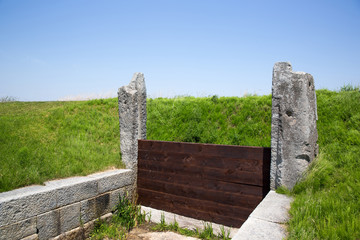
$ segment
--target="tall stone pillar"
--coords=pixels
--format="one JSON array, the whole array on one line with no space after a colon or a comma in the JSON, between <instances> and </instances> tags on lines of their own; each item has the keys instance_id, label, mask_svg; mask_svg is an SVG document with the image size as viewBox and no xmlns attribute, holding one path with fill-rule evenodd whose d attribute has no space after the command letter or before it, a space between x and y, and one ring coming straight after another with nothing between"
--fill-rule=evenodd
<instances>
[{"instance_id":1,"label":"tall stone pillar","mask_svg":"<svg viewBox=\"0 0 360 240\"><path fill-rule=\"evenodd\" d=\"M273 71L272 90L272 119L271 142L271 166L270 175L271 189L275 189L280 186L284 186L291 190L296 182L300 179L310 163L314 159L317 154L318 149L317 142L318 135L316 126L317 116L316 96L313 77L310 74L302 72L293 72L290 62L279 62L274 65Z\"/></svg>"},{"instance_id":2,"label":"tall stone pillar","mask_svg":"<svg viewBox=\"0 0 360 240\"><path fill-rule=\"evenodd\" d=\"M143 73L135 73L129 85L119 88L118 93L119 112L120 130L120 145L122 156L122 160L125 164L127 168L137 170L138 152L138 139L146 139L146 122L147 118L146 105L146 89L144 77Z\"/></svg>"}]
</instances>

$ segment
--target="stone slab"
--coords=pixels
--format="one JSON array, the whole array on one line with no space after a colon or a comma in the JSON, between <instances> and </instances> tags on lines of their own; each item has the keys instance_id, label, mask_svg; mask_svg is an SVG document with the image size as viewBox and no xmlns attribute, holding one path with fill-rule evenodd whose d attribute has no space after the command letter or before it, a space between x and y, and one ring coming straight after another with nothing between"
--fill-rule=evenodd
<instances>
[{"instance_id":1,"label":"stone slab","mask_svg":"<svg viewBox=\"0 0 360 240\"><path fill-rule=\"evenodd\" d=\"M57 197L55 189L51 187L45 186L33 186L28 188L24 188L8 192L0 196L0 227L21 221L52 210L56 208Z\"/></svg>"},{"instance_id":2,"label":"stone slab","mask_svg":"<svg viewBox=\"0 0 360 240\"><path fill-rule=\"evenodd\" d=\"M34 218L27 219L13 224L0 227L0 240L7 240L11 239L15 240L24 238L34 234L36 234L37 230L36 223L36 217L32 217Z\"/></svg>"},{"instance_id":3,"label":"stone slab","mask_svg":"<svg viewBox=\"0 0 360 240\"><path fill-rule=\"evenodd\" d=\"M233 239L239 240L252 239L258 240L262 239L264 240L273 239L280 240L286 237L286 230L284 227L289 218L288 211L290 209L290 205L293 200L292 198L285 195L276 193L276 192L271 190L265 197L262 201L255 209L239 230L235 235Z\"/></svg>"},{"instance_id":4,"label":"stone slab","mask_svg":"<svg viewBox=\"0 0 360 240\"><path fill-rule=\"evenodd\" d=\"M115 190L115 191L110 192L110 206L109 206L112 211L113 211L115 207L119 202L119 196L124 197L126 193L126 187L123 187L123 188Z\"/></svg>"},{"instance_id":5,"label":"stone slab","mask_svg":"<svg viewBox=\"0 0 360 240\"><path fill-rule=\"evenodd\" d=\"M86 199L96 196L98 193L98 184L97 180L91 178L83 177L74 177L70 178L58 180L46 182L47 186L50 186L56 189L57 197L57 207L65 206Z\"/></svg>"},{"instance_id":6,"label":"stone slab","mask_svg":"<svg viewBox=\"0 0 360 240\"><path fill-rule=\"evenodd\" d=\"M58 209L54 210L38 216L37 219L38 236L40 240L47 239L49 239L58 235L60 235L61 231L60 220L60 213Z\"/></svg>"},{"instance_id":7,"label":"stone slab","mask_svg":"<svg viewBox=\"0 0 360 240\"><path fill-rule=\"evenodd\" d=\"M288 210L290 209L290 205L292 201L292 198L285 195L276 193L276 192L271 190L263 200L255 209L250 215L250 217L252 217L263 220L276 223L284 223L288 221L289 219Z\"/></svg>"},{"instance_id":8,"label":"stone slab","mask_svg":"<svg viewBox=\"0 0 360 240\"><path fill-rule=\"evenodd\" d=\"M286 232L283 226L279 224L270 222L255 218L250 217L242 226L240 229L232 239L235 240L280 240L286 237Z\"/></svg>"},{"instance_id":9,"label":"stone slab","mask_svg":"<svg viewBox=\"0 0 360 240\"><path fill-rule=\"evenodd\" d=\"M105 171L105 172L93 174L88 176L89 179L96 179L98 182L98 194L104 193L112 190L121 188L128 185L134 184L135 180L135 172L129 169L119 169L117 170Z\"/></svg>"},{"instance_id":10,"label":"stone slab","mask_svg":"<svg viewBox=\"0 0 360 240\"><path fill-rule=\"evenodd\" d=\"M106 193L106 194L101 195L81 202L80 210L81 218L82 223L86 223L103 215L110 212L111 211L110 204L110 193Z\"/></svg>"},{"instance_id":11,"label":"stone slab","mask_svg":"<svg viewBox=\"0 0 360 240\"><path fill-rule=\"evenodd\" d=\"M94 224L97 219L95 220L93 220L79 227L75 228L71 230L61 234L53 238L52 240L63 240L82 239L87 239L90 235L91 232L94 228ZM100 217L100 219L105 221L108 222L111 220L113 214L109 213Z\"/></svg>"},{"instance_id":12,"label":"stone slab","mask_svg":"<svg viewBox=\"0 0 360 240\"><path fill-rule=\"evenodd\" d=\"M63 233L80 226L80 202L74 204L63 207L59 209L60 215L60 232Z\"/></svg>"}]
</instances>

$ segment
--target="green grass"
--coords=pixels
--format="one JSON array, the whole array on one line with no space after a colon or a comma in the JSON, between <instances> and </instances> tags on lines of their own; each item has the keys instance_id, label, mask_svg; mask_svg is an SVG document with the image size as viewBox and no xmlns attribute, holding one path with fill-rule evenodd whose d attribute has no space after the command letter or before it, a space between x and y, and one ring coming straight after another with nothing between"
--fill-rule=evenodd
<instances>
[{"instance_id":1,"label":"green grass","mask_svg":"<svg viewBox=\"0 0 360 240\"><path fill-rule=\"evenodd\" d=\"M118 204L114 207L114 213L110 221L107 222L100 219L98 219L95 223L94 229L90 235L90 239L126 239L129 231L135 227L144 223L146 215L141 212L140 206L135 204L135 199L131 200L128 193L124 196L119 196L119 200Z\"/></svg>"},{"instance_id":2,"label":"green grass","mask_svg":"<svg viewBox=\"0 0 360 240\"><path fill-rule=\"evenodd\" d=\"M173 223L169 224L166 223L164 214L162 214L161 217L160 221L157 225L152 228L153 231L170 231L178 233L182 235L193 237L201 239L212 240L212 239L217 240L230 240L230 231L223 226L220 227L220 233L216 234L214 234L212 224L207 222L204 222L203 229L194 228L196 229L181 228L175 218Z\"/></svg>"},{"instance_id":3,"label":"green grass","mask_svg":"<svg viewBox=\"0 0 360 240\"><path fill-rule=\"evenodd\" d=\"M269 147L271 140L271 95L265 96L253 96L240 98L236 97L222 97L218 98L217 96L203 98L187 97L180 97L172 99L161 98L153 99L148 99L148 121L147 125L148 135L148 139L153 140L208 143L238 145L253 146L264 146Z\"/></svg>"},{"instance_id":4,"label":"green grass","mask_svg":"<svg viewBox=\"0 0 360 240\"><path fill-rule=\"evenodd\" d=\"M0 104L0 191L7 191L15 188L56 178L87 174L114 166L119 167L123 166L120 160L118 112L116 99L80 102L53 102L37 103L5 102ZM288 227L290 239L360 239L360 96L359 87L343 86L340 92L324 90L317 90L318 117L318 126L320 154L311 166L306 178L294 187L292 194L295 200L290 211L291 217ZM148 99L148 139L157 140L194 142L258 146L270 146L271 121L271 95L266 96L252 96L240 98L215 96L206 98L187 97Z\"/></svg>"},{"instance_id":5,"label":"green grass","mask_svg":"<svg viewBox=\"0 0 360 240\"><path fill-rule=\"evenodd\" d=\"M118 112L116 98L107 100L96 100L84 102L18 102L0 103L0 192L32 184L40 184L47 180L78 175L84 175L113 167L123 167L120 156Z\"/></svg>"},{"instance_id":6,"label":"green grass","mask_svg":"<svg viewBox=\"0 0 360 240\"><path fill-rule=\"evenodd\" d=\"M340 92L334 92L325 90L317 91L318 107L318 126L320 154L318 158L312 165L304 181L297 184L291 193L296 197L290 211L291 217L289 224L289 239L360 239L360 93L357 89L347 88Z\"/></svg>"}]
</instances>

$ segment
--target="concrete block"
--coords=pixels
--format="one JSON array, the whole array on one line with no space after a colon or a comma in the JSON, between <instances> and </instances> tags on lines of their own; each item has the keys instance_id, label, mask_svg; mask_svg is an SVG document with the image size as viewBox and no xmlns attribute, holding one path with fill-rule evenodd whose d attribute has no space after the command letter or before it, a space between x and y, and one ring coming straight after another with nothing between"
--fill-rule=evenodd
<instances>
[{"instance_id":1,"label":"concrete block","mask_svg":"<svg viewBox=\"0 0 360 240\"><path fill-rule=\"evenodd\" d=\"M109 206L112 211L113 211L115 207L119 202L119 196L123 197L123 195L124 197L126 193L126 189L124 186L123 188L115 190L115 191L110 192L110 204Z\"/></svg>"},{"instance_id":2,"label":"concrete block","mask_svg":"<svg viewBox=\"0 0 360 240\"><path fill-rule=\"evenodd\" d=\"M97 181L91 178L85 177L74 177L70 178L46 182L46 185L55 188L57 191L57 207L65 206L86 199L91 198L97 195L98 189Z\"/></svg>"},{"instance_id":3,"label":"concrete block","mask_svg":"<svg viewBox=\"0 0 360 240\"><path fill-rule=\"evenodd\" d=\"M260 219L254 218L249 218L241 227L239 230L232 239L235 240L280 240L285 238L286 236L286 232L285 227L281 225L276 223L268 222Z\"/></svg>"},{"instance_id":4,"label":"concrete block","mask_svg":"<svg viewBox=\"0 0 360 240\"><path fill-rule=\"evenodd\" d=\"M283 185L291 190L298 180L300 180L308 166L317 154L318 149L316 141L318 137L316 125L317 115L316 96L313 77L310 74L301 72L293 72L290 63L284 62L280 62L274 64L272 87L272 117L271 140L271 170L270 174L271 186L271 190Z\"/></svg>"},{"instance_id":5,"label":"concrete block","mask_svg":"<svg viewBox=\"0 0 360 240\"><path fill-rule=\"evenodd\" d=\"M37 218L37 222L38 234L40 240L47 239L54 237L61 234L60 215L60 211L57 209L41 215L40 214Z\"/></svg>"},{"instance_id":6,"label":"concrete block","mask_svg":"<svg viewBox=\"0 0 360 240\"><path fill-rule=\"evenodd\" d=\"M99 194L107 192L112 190L121 188L125 186L133 184L135 181L135 172L129 169L119 169L117 170L113 170L100 173L93 174L88 176L88 178L92 179L96 179L98 182L98 192Z\"/></svg>"},{"instance_id":7,"label":"concrete block","mask_svg":"<svg viewBox=\"0 0 360 240\"><path fill-rule=\"evenodd\" d=\"M27 219L13 224L0 227L0 240L7 240L11 239L15 240L24 238L34 234L36 234L37 230L36 225L36 217L32 217L34 218Z\"/></svg>"},{"instance_id":8,"label":"concrete block","mask_svg":"<svg viewBox=\"0 0 360 240\"><path fill-rule=\"evenodd\" d=\"M276 223L283 223L287 222L289 218L288 211L290 209L290 205L292 201L292 198L282 194L279 194L274 191L270 191L267 195L263 200L255 209L250 215L250 217L254 217L263 220Z\"/></svg>"},{"instance_id":9,"label":"concrete block","mask_svg":"<svg viewBox=\"0 0 360 240\"><path fill-rule=\"evenodd\" d=\"M111 211L110 204L110 193L106 193L106 194L101 195L91 199L85 200L81 202L81 210L80 208L81 214L81 222L86 223L103 215L110 212Z\"/></svg>"},{"instance_id":10,"label":"concrete block","mask_svg":"<svg viewBox=\"0 0 360 240\"><path fill-rule=\"evenodd\" d=\"M60 229L61 233L63 233L72 229L76 228L80 226L80 202L74 204L63 207L59 209L60 215Z\"/></svg>"},{"instance_id":11,"label":"concrete block","mask_svg":"<svg viewBox=\"0 0 360 240\"><path fill-rule=\"evenodd\" d=\"M46 186L31 186L4 193L0 195L0 227L21 221L52 210L56 208L56 191L54 188Z\"/></svg>"}]
</instances>

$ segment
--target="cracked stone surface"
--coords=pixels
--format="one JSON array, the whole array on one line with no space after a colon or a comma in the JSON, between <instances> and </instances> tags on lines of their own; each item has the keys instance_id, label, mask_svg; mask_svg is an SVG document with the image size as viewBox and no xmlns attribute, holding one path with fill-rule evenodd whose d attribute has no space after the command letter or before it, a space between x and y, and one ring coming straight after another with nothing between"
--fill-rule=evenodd
<instances>
[{"instance_id":1,"label":"cracked stone surface","mask_svg":"<svg viewBox=\"0 0 360 240\"><path fill-rule=\"evenodd\" d=\"M144 74L140 73L135 73L129 85L119 88L118 93L119 112L120 132L120 145L122 156L122 160L125 164L127 169L137 169L138 143L138 139L146 139L146 122L147 118L146 107L146 88L145 83Z\"/></svg>"},{"instance_id":2,"label":"cracked stone surface","mask_svg":"<svg viewBox=\"0 0 360 240\"><path fill-rule=\"evenodd\" d=\"M291 189L302 176L307 167L317 154L318 149L317 142L318 137L316 125L317 117L317 113L316 96L313 76L303 72L293 72L290 62L279 62L274 65L273 71L272 90L272 116L271 139L271 170L270 175L271 185L271 189L275 189L280 186L284 186Z\"/></svg>"}]
</instances>

